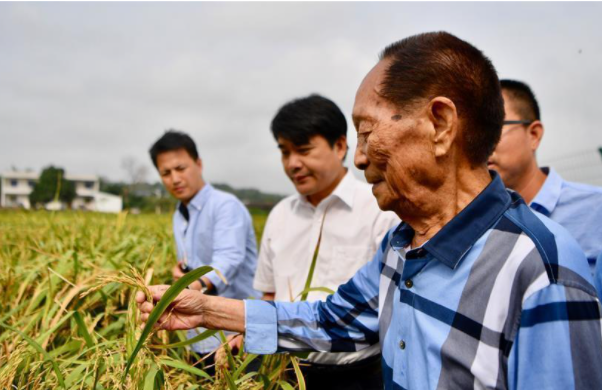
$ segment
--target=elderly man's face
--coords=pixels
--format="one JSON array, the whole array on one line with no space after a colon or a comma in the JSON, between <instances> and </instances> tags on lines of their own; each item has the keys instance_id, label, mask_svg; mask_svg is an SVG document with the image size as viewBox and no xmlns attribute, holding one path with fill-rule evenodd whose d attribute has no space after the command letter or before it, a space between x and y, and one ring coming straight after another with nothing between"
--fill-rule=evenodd
<instances>
[{"instance_id":1,"label":"elderly man's face","mask_svg":"<svg viewBox=\"0 0 602 390\"><path fill-rule=\"evenodd\" d=\"M422 194L429 188L437 187L440 169L437 165L432 142L432 133L425 107L418 106L414 108L401 111L398 107L383 99L378 93L388 62L385 60L378 63L365 78L357 92L353 112L353 119L358 139L354 162L357 167L363 170L381 209L397 211L421 208L426 199L422 199Z\"/></svg>"}]
</instances>

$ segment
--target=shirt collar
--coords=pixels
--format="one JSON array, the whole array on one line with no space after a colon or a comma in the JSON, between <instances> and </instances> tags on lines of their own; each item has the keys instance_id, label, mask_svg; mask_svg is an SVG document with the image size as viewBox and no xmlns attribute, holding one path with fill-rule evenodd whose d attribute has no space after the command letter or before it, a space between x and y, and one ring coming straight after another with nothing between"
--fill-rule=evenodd
<instances>
[{"instance_id":1,"label":"shirt collar","mask_svg":"<svg viewBox=\"0 0 602 390\"><path fill-rule=\"evenodd\" d=\"M335 197L339 198L342 202L350 208L352 208L354 199L357 180L349 168L347 171L345 175L341 181L330 195L323 200L320 204L326 204L330 198ZM296 206L305 205L309 207L314 208L307 200L306 196L300 195L302 194L297 194L296 201Z\"/></svg>"},{"instance_id":2,"label":"shirt collar","mask_svg":"<svg viewBox=\"0 0 602 390\"><path fill-rule=\"evenodd\" d=\"M350 208L354 207L353 206L353 202L355 194L356 180L353 174L349 168L345 175L341 181L335 189L331 195L337 197L345 204Z\"/></svg>"},{"instance_id":3,"label":"shirt collar","mask_svg":"<svg viewBox=\"0 0 602 390\"><path fill-rule=\"evenodd\" d=\"M471 249L474 244L501 216L507 209L511 203L511 197L506 190L502 181L497 173L490 171L492 181L472 202L450 221L424 245L409 252L407 258L418 257L425 251L429 253L448 267L455 269L465 254ZM390 244L397 249L407 246L410 242L414 235L414 231L407 223L403 223L396 229ZM414 256L415 250L418 256Z\"/></svg>"},{"instance_id":4,"label":"shirt collar","mask_svg":"<svg viewBox=\"0 0 602 390\"><path fill-rule=\"evenodd\" d=\"M564 181L561 176L557 174L553 168L543 167L542 170L545 174L547 171L547 177L543 185L531 203L537 207L542 208L546 211L548 216L553 212L559 200L561 193L562 185Z\"/></svg>"},{"instance_id":5,"label":"shirt collar","mask_svg":"<svg viewBox=\"0 0 602 390\"><path fill-rule=\"evenodd\" d=\"M201 209L206 203L208 198L209 198L210 194L214 189L209 183L205 183L202 189L195 194L195 195L191 200L188 205L188 209L191 210L191 207L197 211ZM179 203L178 206L179 208Z\"/></svg>"}]
</instances>

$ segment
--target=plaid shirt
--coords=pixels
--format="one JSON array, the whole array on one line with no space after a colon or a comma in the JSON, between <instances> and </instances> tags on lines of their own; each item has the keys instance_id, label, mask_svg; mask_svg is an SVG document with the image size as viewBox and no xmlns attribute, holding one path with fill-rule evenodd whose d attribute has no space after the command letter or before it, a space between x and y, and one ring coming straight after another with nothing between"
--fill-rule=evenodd
<instances>
[{"instance_id":1,"label":"plaid shirt","mask_svg":"<svg viewBox=\"0 0 602 390\"><path fill-rule=\"evenodd\" d=\"M601 312L585 257L578 245L562 227L541 215L533 213L515 193L506 191L498 176L494 174L493 181L482 193L423 246L406 252L414 233L408 225L402 224L386 236L375 258L325 302L278 303L246 300L246 350L255 353L307 350L332 351L355 351L381 341L385 389L602 389L602 341Z\"/></svg>"}]
</instances>

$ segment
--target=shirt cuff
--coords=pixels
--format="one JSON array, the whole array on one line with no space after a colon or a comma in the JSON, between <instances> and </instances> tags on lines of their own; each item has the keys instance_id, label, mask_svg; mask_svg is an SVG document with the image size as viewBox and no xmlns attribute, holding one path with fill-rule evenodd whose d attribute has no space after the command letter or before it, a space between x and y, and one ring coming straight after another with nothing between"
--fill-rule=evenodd
<instances>
[{"instance_id":1,"label":"shirt cuff","mask_svg":"<svg viewBox=\"0 0 602 390\"><path fill-rule=\"evenodd\" d=\"M224 284L223 280L219 277L215 271L212 271L208 273L203 276L207 278L211 281L215 290L216 294L219 294L225 288L226 284Z\"/></svg>"},{"instance_id":2,"label":"shirt cuff","mask_svg":"<svg viewBox=\"0 0 602 390\"><path fill-rule=\"evenodd\" d=\"M244 300L245 306L245 322L246 326L245 335L245 352L256 354L274 354L277 350L277 342L278 338L277 327L277 319L276 308L274 302L259 300Z\"/></svg>"}]
</instances>

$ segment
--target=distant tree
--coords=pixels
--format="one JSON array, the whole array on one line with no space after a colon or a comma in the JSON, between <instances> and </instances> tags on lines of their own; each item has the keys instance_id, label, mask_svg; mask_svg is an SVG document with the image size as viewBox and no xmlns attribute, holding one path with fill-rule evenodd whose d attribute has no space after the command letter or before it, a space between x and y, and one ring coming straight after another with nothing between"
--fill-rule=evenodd
<instances>
[{"instance_id":1,"label":"distant tree","mask_svg":"<svg viewBox=\"0 0 602 390\"><path fill-rule=\"evenodd\" d=\"M138 185L144 182L148 173L148 168L142 164L138 163L135 157L127 156L121 160L121 166L126 172L128 179L128 184L122 188L122 192L124 208L130 209L131 208L136 208L140 209L140 205L143 201L142 198L132 193Z\"/></svg>"},{"instance_id":2,"label":"distant tree","mask_svg":"<svg viewBox=\"0 0 602 390\"><path fill-rule=\"evenodd\" d=\"M242 201L247 204L255 204L274 205L284 198L284 195L265 193L253 188L245 188L235 189L228 184L220 183L212 183L213 186L223 191L231 193L238 197Z\"/></svg>"},{"instance_id":3,"label":"distant tree","mask_svg":"<svg viewBox=\"0 0 602 390\"><path fill-rule=\"evenodd\" d=\"M123 194L123 190L126 185L126 184L119 182L110 182L107 178L101 177L99 181L99 188L101 192L104 192L116 195L118 195L118 196Z\"/></svg>"},{"instance_id":4,"label":"distant tree","mask_svg":"<svg viewBox=\"0 0 602 390\"><path fill-rule=\"evenodd\" d=\"M74 183L65 179L64 176L64 169L52 166L49 166L43 170L38 181L35 185L29 197L31 205L45 204L54 200L57 200L65 203L70 206L76 195Z\"/></svg>"},{"instance_id":5,"label":"distant tree","mask_svg":"<svg viewBox=\"0 0 602 390\"><path fill-rule=\"evenodd\" d=\"M128 177L129 184L134 185L144 182L148 173L148 167L144 165L139 163L135 158L131 156L124 157L121 162L121 167L125 170Z\"/></svg>"}]
</instances>

